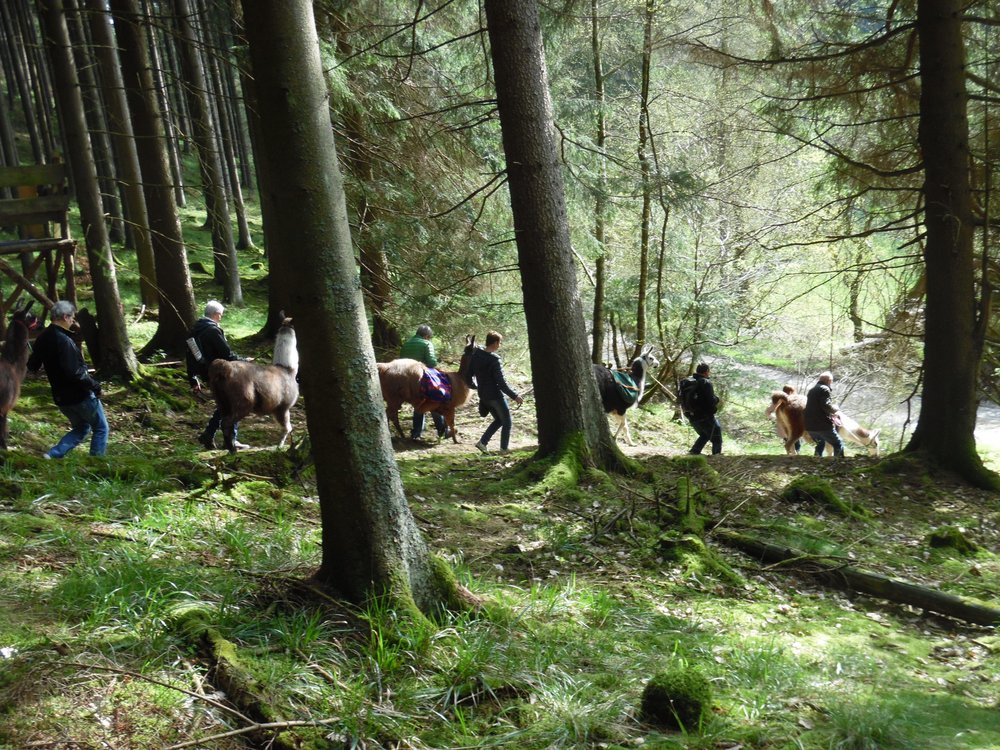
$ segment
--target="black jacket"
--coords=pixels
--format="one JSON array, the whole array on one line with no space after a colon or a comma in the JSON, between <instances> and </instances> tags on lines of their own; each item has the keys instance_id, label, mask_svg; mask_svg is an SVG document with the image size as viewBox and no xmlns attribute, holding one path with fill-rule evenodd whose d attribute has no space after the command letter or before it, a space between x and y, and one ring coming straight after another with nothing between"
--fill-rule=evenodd
<instances>
[{"instance_id":1,"label":"black jacket","mask_svg":"<svg viewBox=\"0 0 1000 750\"><path fill-rule=\"evenodd\" d=\"M187 353L187 371L190 384L194 386L198 377L206 378L209 365L216 359L232 361L241 359L230 349L223 330L212 318L202 317L194 325L189 333L189 337L194 339L203 356L200 362L196 360L193 353L189 349Z\"/></svg>"},{"instance_id":2,"label":"black jacket","mask_svg":"<svg viewBox=\"0 0 1000 750\"><path fill-rule=\"evenodd\" d=\"M489 352L483 349L475 349L470 369L472 376L475 380L481 401L500 400L502 393L513 399L517 399L518 395L508 384L505 379L500 358L495 352Z\"/></svg>"},{"instance_id":3,"label":"black jacket","mask_svg":"<svg viewBox=\"0 0 1000 750\"><path fill-rule=\"evenodd\" d=\"M817 382L807 393L807 402L804 412L805 430L810 431L820 431L829 430L834 426L831 418L838 410L832 399L832 391L829 386L821 382Z\"/></svg>"},{"instance_id":4,"label":"black jacket","mask_svg":"<svg viewBox=\"0 0 1000 750\"><path fill-rule=\"evenodd\" d=\"M101 384L90 375L79 347L66 330L52 322L43 332L34 343L32 352L27 363L27 369L35 373L43 366L49 381L54 401L58 406L71 406L83 402L93 393L99 397L101 389Z\"/></svg>"},{"instance_id":5,"label":"black jacket","mask_svg":"<svg viewBox=\"0 0 1000 750\"><path fill-rule=\"evenodd\" d=\"M698 397L695 402L694 417L696 419L710 417L714 416L717 412L717 407L720 399L714 394L714 388L711 379L696 373L694 376L697 382L695 387Z\"/></svg>"}]
</instances>

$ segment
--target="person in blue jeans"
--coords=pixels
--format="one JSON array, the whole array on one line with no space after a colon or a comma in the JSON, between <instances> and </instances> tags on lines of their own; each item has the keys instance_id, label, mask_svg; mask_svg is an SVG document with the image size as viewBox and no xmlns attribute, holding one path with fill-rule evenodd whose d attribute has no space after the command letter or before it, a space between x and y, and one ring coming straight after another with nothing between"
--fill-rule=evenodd
<instances>
[{"instance_id":1,"label":"person in blue jeans","mask_svg":"<svg viewBox=\"0 0 1000 750\"><path fill-rule=\"evenodd\" d=\"M710 366L706 363L700 363L696 368L695 377L696 381L695 392L697 396L694 401L693 412L689 418L691 424L698 436L689 452L693 454L700 454L707 443L711 442L713 455L722 453L722 434L721 425L716 415L719 399L714 393L714 388L710 379Z\"/></svg>"},{"instance_id":2,"label":"person in blue jeans","mask_svg":"<svg viewBox=\"0 0 1000 750\"><path fill-rule=\"evenodd\" d=\"M470 369L478 390L480 401L480 413L483 417L488 413L494 418L475 447L484 454L488 452L488 444L493 435L500 429L500 453L508 453L512 422L511 413L506 399L507 395L519 405L523 403L523 399L507 383L504 376L501 360L497 352L502 342L502 334L491 330L487 335L484 349L475 349Z\"/></svg>"},{"instance_id":3,"label":"person in blue jeans","mask_svg":"<svg viewBox=\"0 0 1000 750\"><path fill-rule=\"evenodd\" d=\"M51 323L35 342L26 368L33 373L44 367L56 406L70 420L71 428L58 443L43 454L45 458L54 459L62 458L91 434L90 451L91 456L103 456L106 452L109 428L101 401L101 384L90 375L81 351L70 333L75 320L76 310L72 303L64 300L55 303L50 312Z\"/></svg>"},{"instance_id":4,"label":"person in blue jeans","mask_svg":"<svg viewBox=\"0 0 1000 750\"><path fill-rule=\"evenodd\" d=\"M815 456L822 457L827 442L831 444L835 457L842 457L846 454L843 442L837 431L839 408L833 401L832 392L833 376L831 372L825 371L819 376L817 381L807 393L807 402L804 412L805 428L815 442Z\"/></svg>"},{"instance_id":5,"label":"person in blue jeans","mask_svg":"<svg viewBox=\"0 0 1000 750\"><path fill-rule=\"evenodd\" d=\"M417 360L429 368L437 368L438 362L432 340L433 332L430 326L422 323L416 330L415 335L401 345L399 357ZM425 420L425 413L414 411L410 437L414 440L420 439L424 428ZM439 439L448 436L444 416L436 411L430 413Z\"/></svg>"}]
</instances>

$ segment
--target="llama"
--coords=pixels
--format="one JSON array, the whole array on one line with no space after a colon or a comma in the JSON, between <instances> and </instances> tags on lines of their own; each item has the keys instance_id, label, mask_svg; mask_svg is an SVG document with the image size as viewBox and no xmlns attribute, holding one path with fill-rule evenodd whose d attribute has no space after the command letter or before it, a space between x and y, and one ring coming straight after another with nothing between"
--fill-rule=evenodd
<instances>
[{"instance_id":1,"label":"llama","mask_svg":"<svg viewBox=\"0 0 1000 750\"><path fill-rule=\"evenodd\" d=\"M615 440L624 427L626 441L630 446L634 445L626 419L626 412L632 405L640 402L644 393L645 383L648 370L657 366L660 362L651 354L651 347L645 347L637 358L633 360L628 371L637 389L636 398L631 402L627 402L620 393L615 380L614 372L607 366L598 364L593 364L593 370L605 412L611 415L619 423L614 435Z\"/></svg>"},{"instance_id":2,"label":"llama","mask_svg":"<svg viewBox=\"0 0 1000 750\"><path fill-rule=\"evenodd\" d=\"M0 449L7 450L9 433L8 416L18 399L22 383L26 373L26 366L29 353L28 343L30 331L37 326L37 317L28 312L33 302L29 302L23 309L16 309L8 326L0 360Z\"/></svg>"},{"instance_id":3,"label":"llama","mask_svg":"<svg viewBox=\"0 0 1000 750\"><path fill-rule=\"evenodd\" d=\"M807 400L805 396L796 393L792 386L786 384L781 391L772 392L771 403L764 412L767 417L775 420L778 435L783 439L786 452L789 456L799 453L797 445L801 438L813 442L805 428L804 412ZM853 443L866 448L871 456L878 457L880 449L879 436L880 430L869 430L859 425L857 421L842 412L836 414L837 432L843 441ZM826 444L827 452L832 452L832 445Z\"/></svg>"},{"instance_id":4,"label":"llama","mask_svg":"<svg viewBox=\"0 0 1000 750\"><path fill-rule=\"evenodd\" d=\"M234 425L251 414L273 417L284 430L277 447L282 448L292 430L289 412L298 399L299 392L297 376L299 362L296 337L291 318L285 318L282 314L283 319L276 336L272 364L265 366L245 361L228 361L217 358L209 367L208 380L222 417L222 428L225 448L232 453L237 453Z\"/></svg>"},{"instance_id":5,"label":"llama","mask_svg":"<svg viewBox=\"0 0 1000 750\"><path fill-rule=\"evenodd\" d=\"M458 443L458 433L455 423L455 410L468 402L470 398L469 371L473 353L476 348L474 336L466 336L466 344L457 372L444 372L451 384L452 390L451 399L443 402L430 400L422 394L420 385L426 366L417 360L409 359L396 359L386 363L377 363L378 373L382 396L386 403L386 413L389 423L394 426L401 439L404 434L399 421L399 411L403 403L409 403L416 411L441 413L446 423L446 435L450 432L453 442Z\"/></svg>"}]
</instances>

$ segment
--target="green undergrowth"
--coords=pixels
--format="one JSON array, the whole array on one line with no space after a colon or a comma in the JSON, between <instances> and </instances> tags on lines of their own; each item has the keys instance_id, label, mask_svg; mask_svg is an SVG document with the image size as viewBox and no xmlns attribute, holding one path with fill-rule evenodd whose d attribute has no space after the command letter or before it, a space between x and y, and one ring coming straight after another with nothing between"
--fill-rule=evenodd
<instances>
[{"instance_id":1,"label":"green undergrowth","mask_svg":"<svg viewBox=\"0 0 1000 750\"><path fill-rule=\"evenodd\" d=\"M724 529L998 606L1000 563L997 558L998 499L906 464L886 469L867 457L843 461L777 456L689 457L669 446L637 457L642 474L605 473L575 463L554 479L556 462L535 462L528 448L504 455L431 447L397 453L408 498L430 546L483 605L476 611L445 611L435 619L409 618L378 600L360 608L332 598L309 578L320 562L320 512L310 465L293 451L204 452L192 439L207 417L207 407L191 400L182 374L149 367L141 388L108 387L113 455L102 461L77 450L61 461L42 461L40 451L65 428L48 403L42 381L28 381L13 450L0 461L0 749L37 746L168 748L196 740L213 749L269 745L273 733L222 736L253 721L293 721L275 746L322 748L733 748L825 750L836 748L1000 748L996 682L1000 677L1000 634L907 607L825 589L804 576L771 570L717 542ZM643 693L656 674L700 674L711 689L706 709L679 727L644 714ZM867 509L864 522L805 497L783 498L783 490L801 475L824 481L850 507ZM266 446L278 428L249 419L240 436ZM976 547L932 546L931 534L952 527Z\"/></svg>"}]
</instances>

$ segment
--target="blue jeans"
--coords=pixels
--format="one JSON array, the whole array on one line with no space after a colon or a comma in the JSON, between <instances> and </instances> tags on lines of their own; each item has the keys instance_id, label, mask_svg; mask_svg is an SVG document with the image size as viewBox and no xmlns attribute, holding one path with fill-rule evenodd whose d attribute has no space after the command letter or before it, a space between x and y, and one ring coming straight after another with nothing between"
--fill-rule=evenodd
<instances>
[{"instance_id":1,"label":"blue jeans","mask_svg":"<svg viewBox=\"0 0 1000 750\"><path fill-rule=\"evenodd\" d=\"M61 458L78 445L91 433L90 456L105 456L108 438L109 429L101 401L92 393L88 398L78 404L57 407L70 421L72 428L47 454L52 458Z\"/></svg>"},{"instance_id":2,"label":"blue jeans","mask_svg":"<svg viewBox=\"0 0 1000 750\"><path fill-rule=\"evenodd\" d=\"M479 443L485 446L497 431L501 429L500 447L502 451L508 449L512 425L512 418L506 398L502 396L498 400L484 400L483 404L493 417L493 422L488 426Z\"/></svg>"},{"instance_id":3,"label":"blue jeans","mask_svg":"<svg viewBox=\"0 0 1000 750\"><path fill-rule=\"evenodd\" d=\"M722 438L721 425L718 420L713 414L705 417L696 417L691 419L691 424L698 435L698 437L690 450L690 454L700 454L705 445L710 441L712 445L712 454L719 454L722 450Z\"/></svg>"},{"instance_id":4,"label":"blue jeans","mask_svg":"<svg viewBox=\"0 0 1000 750\"><path fill-rule=\"evenodd\" d=\"M425 422L425 413L415 411L413 415L411 434L411 439L419 439L422 434ZM431 412L433 423L439 436L443 436L446 427L443 415L438 412Z\"/></svg>"},{"instance_id":5,"label":"blue jeans","mask_svg":"<svg viewBox=\"0 0 1000 750\"><path fill-rule=\"evenodd\" d=\"M818 431L809 430L810 435L816 443L815 452L815 456L822 456L824 451L825 445L828 441L833 447L835 456L845 456L845 450L843 441L832 425L830 429Z\"/></svg>"}]
</instances>

